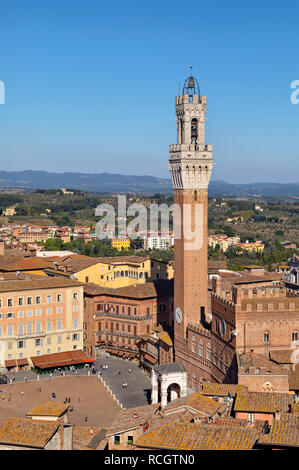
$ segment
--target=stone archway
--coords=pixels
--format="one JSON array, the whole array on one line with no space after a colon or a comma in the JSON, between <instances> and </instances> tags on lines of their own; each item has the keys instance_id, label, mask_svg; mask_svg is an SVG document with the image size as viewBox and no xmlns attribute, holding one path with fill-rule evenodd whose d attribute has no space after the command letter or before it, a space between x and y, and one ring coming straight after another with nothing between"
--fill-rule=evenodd
<instances>
[{"instance_id":1,"label":"stone archway","mask_svg":"<svg viewBox=\"0 0 299 470\"><path fill-rule=\"evenodd\" d=\"M167 389L167 403L168 403L176 399L181 397L181 388L179 384L177 383L173 383L169 385Z\"/></svg>"},{"instance_id":2,"label":"stone archway","mask_svg":"<svg viewBox=\"0 0 299 470\"><path fill-rule=\"evenodd\" d=\"M178 362L174 363L170 363L156 366L152 368L151 378L152 388L151 400L153 404L161 402L162 407L166 406L168 402L180 397L183 397L187 395L187 373L185 367L181 363Z\"/></svg>"}]
</instances>

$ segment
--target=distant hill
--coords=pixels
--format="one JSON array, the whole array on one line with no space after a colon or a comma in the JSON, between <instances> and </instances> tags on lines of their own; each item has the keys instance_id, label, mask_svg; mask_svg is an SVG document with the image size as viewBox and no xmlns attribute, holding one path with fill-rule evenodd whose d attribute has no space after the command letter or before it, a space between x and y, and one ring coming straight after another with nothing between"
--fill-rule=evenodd
<instances>
[{"instance_id":1,"label":"distant hill","mask_svg":"<svg viewBox=\"0 0 299 470\"><path fill-rule=\"evenodd\" d=\"M172 184L170 179L150 176L143 176L127 175L104 173L93 174L69 172L65 173L54 173L42 171L25 170L27 171L0 171L0 188L48 189L63 188L84 190L92 192L104 192L159 193L172 193ZM209 187L209 196L242 197L250 196L283 197L299 197L299 183L282 184L262 182L263 183L239 184L232 184L222 181L217 181L211 180Z\"/></svg>"}]
</instances>

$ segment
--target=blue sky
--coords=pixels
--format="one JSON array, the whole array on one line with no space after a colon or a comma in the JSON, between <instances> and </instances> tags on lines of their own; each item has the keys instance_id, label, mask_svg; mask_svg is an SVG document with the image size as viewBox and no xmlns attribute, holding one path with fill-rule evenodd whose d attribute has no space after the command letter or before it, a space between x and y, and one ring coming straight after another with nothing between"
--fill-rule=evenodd
<instances>
[{"instance_id":1,"label":"blue sky","mask_svg":"<svg viewBox=\"0 0 299 470\"><path fill-rule=\"evenodd\" d=\"M290 104L291 82L299 79L299 5L294 2L253 1L249 2L231 1L140 1L62 0L0 0L0 78L5 84L5 104L0 106L0 153L1 169L8 170L34 169L51 171L104 172L168 177L168 146L176 141L174 102L179 80L182 84L189 72L189 64L192 59L194 74L199 81L202 93L207 95L208 102L206 142L213 144L215 165L213 178L233 182L299 182L299 105Z\"/></svg>"}]
</instances>

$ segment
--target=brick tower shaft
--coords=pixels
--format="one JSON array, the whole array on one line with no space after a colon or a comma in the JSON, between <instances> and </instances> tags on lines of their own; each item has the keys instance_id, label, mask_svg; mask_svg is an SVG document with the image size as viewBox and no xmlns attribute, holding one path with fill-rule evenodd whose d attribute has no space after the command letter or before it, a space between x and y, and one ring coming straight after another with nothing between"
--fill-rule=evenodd
<instances>
[{"instance_id":1,"label":"brick tower shaft","mask_svg":"<svg viewBox=\"0 0 299 470\"><path fill-rule=\"evenodd\" d=\"M180 350L187 341L187 329L189 323L198 323L204 320L207 308L208 296L208 255L207 251L208 239L208 197L207 190L213 166L211 145L205 145L206 96L201 96L197 81L191 74L185 82L182 95L176 97L175 105L177 120L177 144L170 147L169 167L174 189L174 201L176 208L174 214L175 253L174 258L174 335L176 360L180 360Z\"/></svg>"}]
</instances>

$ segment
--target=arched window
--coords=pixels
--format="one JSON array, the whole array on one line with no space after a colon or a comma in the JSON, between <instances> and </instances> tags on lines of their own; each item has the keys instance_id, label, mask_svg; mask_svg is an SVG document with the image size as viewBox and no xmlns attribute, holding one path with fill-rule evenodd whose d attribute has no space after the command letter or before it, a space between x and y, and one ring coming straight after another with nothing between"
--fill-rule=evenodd
<instances>
[{"instance_id":1,"label":"arched window","mask_svg":"<svg viewBox=\"0 0 299 470\"><path fill-rule=\"evenodd\" d=\"M270 334L269 332L265 332L263 336L263 340L265 344L269 344L270 340Z\"/></svg>"},{"instance_id":2,"label":"arched window","mask_svg":"<svg viewBox=\"0 0 299 470\"><path fill-rule=\"evenodd\" d=\"M180 119L180 143L183 143L184 128L184 124L182 119Z\"/></svg>"},{"instance_id":3,"label":"arched window","mask_svg":"<svg viewBox=\"0 0 299 470\"><path fill-rule=\"evenodd\" d=\"M200 343L199 352L200 356L204 357L202 356L204 356L204 351L203 342L201 338Z\"/></svg>"},{"instance_id":4,"label":"arched window","mask_svg":"<svg viewBox=\"0 0 299 470\"><path fill-rule=\"evenodd\" d=\"M195 118L194 117L191 121L191 143L193 144L197 144L198 140L198 120Z\"/></svg>"},{"instance_id":5,"label":"arched window","mask_svg":"<svg viewBox=\"0 0 299 470\"><path fill-rule=\"evenodd\" d=\"M211 347L210 343L208 343L207 348L207 359L210 360L211 360Z\"/></svg>"},{"instance_id":6,"label":"arched window","mask_svg":"<svg viewBox=\"0 0 299 470\"><path fill-rule=\"evenodd\" d=\"M194 191L194 200L197 201L197 191Z\"/></svg>"},{"instance_id":7,"label":"arched window","mask_svg":"<svg viewBox=\"0 0 299 470\"><path fill-rule=\"evenodd\" d=\"M299 332L296 331L292 332L292 341L298 341L298 333Z\"/></svg>"}]
</instances>

